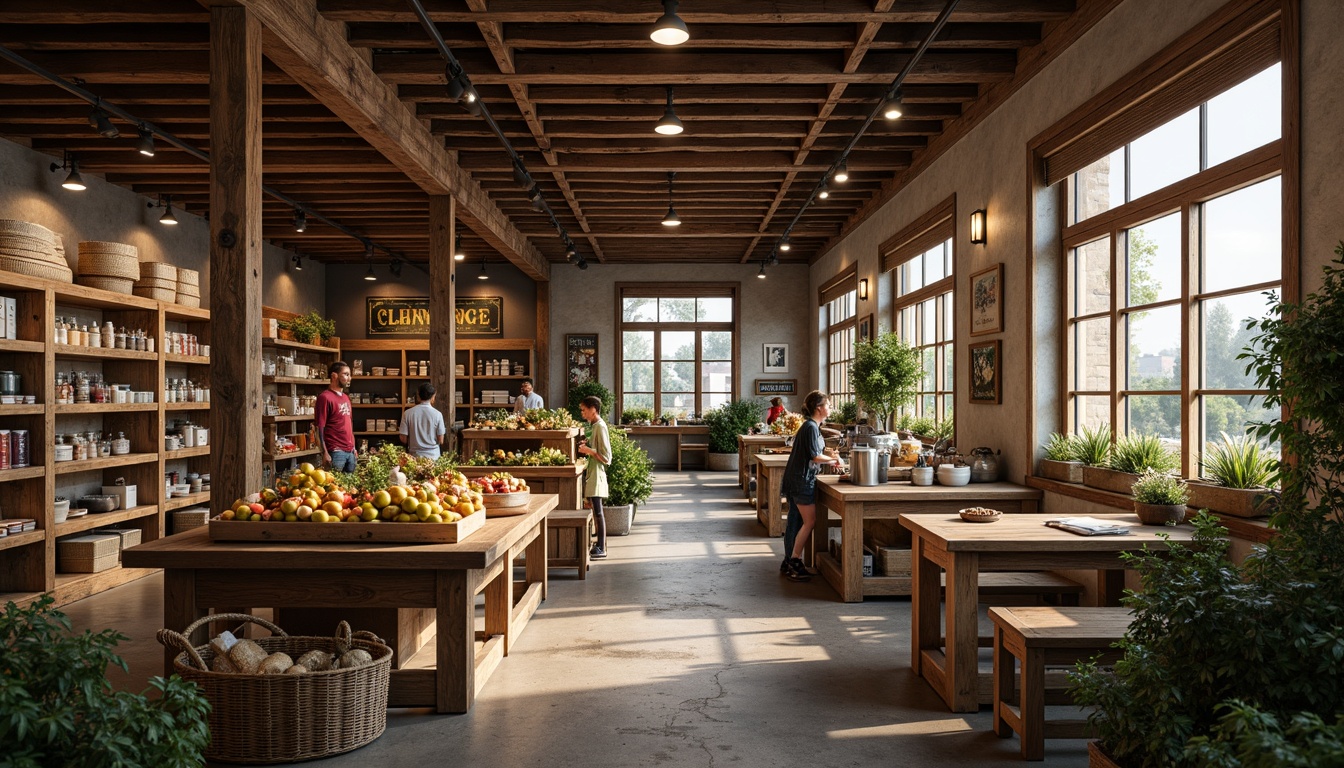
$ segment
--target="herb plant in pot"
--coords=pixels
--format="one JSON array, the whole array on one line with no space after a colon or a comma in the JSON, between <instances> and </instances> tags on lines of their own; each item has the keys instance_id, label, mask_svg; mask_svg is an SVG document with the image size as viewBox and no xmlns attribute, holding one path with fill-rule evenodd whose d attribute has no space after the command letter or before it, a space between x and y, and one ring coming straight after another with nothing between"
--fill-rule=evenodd
<instances>
[{"instance_id":1,"label":"herb plant in pot","mask_svg":"<svg viewBox=\"0 0 1344 768\"><path fill-rule=\"evenodd\" d=\"M1187 485L1185 481L1171 474L1150 469L1144 472L1132 486L1135 511L1141 522L1147 525L1177 524L1185 519L1188 496Z\"/></svg>"},{"instance_id":2,"label":"herb plant in pot","mask_svg":"<svg viewBox=\"0 0 1344 768\"><path fill-rule=\"evenodd\" d=\"M708 442L709 455L707 465L711 471L738 471L738 453L737 436L748 434L767 408L765 401L759 398L745 398L731 401L704 414L704 420L709 429Z\"/></svg>"},{"instance_id":3,"label":"herb plant in pot","mask_svg":"<svg viewBox=\"0 0 1344 768\"><path fill-rule=\"evenodd\" d=\"M1049 440L1044 446L1045 456L1040 462L1039 469L1040 476L1061 482L1083 483L1083 466L1080 436L1070 434L1052 433Z\"/></svg>"},{"instance_id":4,"label":"herb plant in pot","mask_svg":"<svg viewBox=\"0 0 1344 768\"><path fill-rule=\"evenodd\" d=\"M923 372L920 352L902 340L894 333L884 333L869 341L856 343L849 374L852 391L868 410L876 415L878 422L872 426L880 431L888 430L891 417L901 409L914 403Z\"/></svg>"},{"instance_id":5,"label":"herb plant in pot","mask_svg":"<svg viewBox=\"0 0 1344 768\"><path fill-rule=\"evenodd\" d=\"M634 517L636 505L646 502L653 492L653 462L637 442L622 432L614 430L610 433L612 460L607 470L608 496L604 509L608 535L628 535Z\"/></svg>"},{"instance_id":6,"label":"herb plant in pot","mask_svg":"<svg viewBox=\"0 0 1344 768\"><path fill-rule=\"evenodd\" d=\"M1189 486L1191 507L1210 510L1238 517L1249 518L1266 516L1271 513L1277 504L1277 492L1270 487L1276 460L1267 449L1249 434L1233 438L1223 431L1220 441L1207 443L1201 462L1211 482L1192 481Z\"/></svg>"},{"instance_id":7,"label":"herb plant in pot","mask_svg":"<svg viewBox=\"0 0 1344 768\"><path fill-rule=\"evenodd\" d=\"M1085 466L1084 471L1084 482L1087 486L1121 494L1129 494L1134 482L1138 480L1140 474L1149 469L1164 472L1174 471L1179 465L1179 458L1163 445L1159 437L1151 435L1127 435L1118 439L1112 448L1107 466Z\"/></svg>"}]
</instances>

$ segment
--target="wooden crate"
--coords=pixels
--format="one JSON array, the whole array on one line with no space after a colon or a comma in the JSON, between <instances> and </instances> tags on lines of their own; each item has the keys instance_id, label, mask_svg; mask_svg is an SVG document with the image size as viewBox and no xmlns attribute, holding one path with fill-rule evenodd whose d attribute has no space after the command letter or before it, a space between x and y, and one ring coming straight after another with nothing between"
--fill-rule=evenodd
<instances>
[{"instance_id":1,"label":"wooden crate","mask_svg":"<svg viewBox=\"0 0 1344 768\"><path fill-rule=\"evenodd\" d=\"M459 543L484 525L486 515L483 510L454 523L387 523L244 522L214 518L209 521L210 539L232 541L288 541L434 544Z\"/></svg>"}]
</instances>

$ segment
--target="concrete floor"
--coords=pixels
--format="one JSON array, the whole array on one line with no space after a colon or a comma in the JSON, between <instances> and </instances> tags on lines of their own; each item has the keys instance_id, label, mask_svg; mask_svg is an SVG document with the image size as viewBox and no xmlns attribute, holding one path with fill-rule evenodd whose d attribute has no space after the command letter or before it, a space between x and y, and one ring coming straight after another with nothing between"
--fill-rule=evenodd
<instances>
[{"instance_id":1,"label":"concrete floor","mask_svg":"<svg viewBox=\"0 0 1344 768\"><path fill-rule=\"evenodd\" d=\"M730 473L659 473L652 502L639 511L630 536L610 539L608 560L596 562L586 581L575 580L572 569L558 569L552 576L549 598L467 715L438 716L423 710L391 710L385 735L358 751L309 765L358 766L478 765L483 766L861 766L1020 765L1017 740L994 737L988 708L975 715L950 714L935 693L909 670L909 599L891 598L844 605L819 577L807 584L790 583L778 574L782 543L767 538ZM133 672L114 677L118 684L140 688L149 676L160 673L161 651L153 637L161 622L161 579L156 575L65 607L78 628L115 628L132 638L120 647ZM1047 741L1048 766L1086 766L1085 741Z\"/></svg>"}]
</instances>

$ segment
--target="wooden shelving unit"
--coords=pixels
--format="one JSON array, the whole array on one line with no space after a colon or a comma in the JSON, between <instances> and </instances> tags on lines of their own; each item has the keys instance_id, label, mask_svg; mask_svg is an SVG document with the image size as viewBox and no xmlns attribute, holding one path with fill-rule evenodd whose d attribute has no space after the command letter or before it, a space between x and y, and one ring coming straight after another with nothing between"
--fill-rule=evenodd
<instances>
[{"instance_id":1,"label":"wooden shelving unit","mask_svg":"<svg viewBox=\"0 0 1344 768\"><path fill-rule=\"evenodd\" d=\"M312 415L284 415L263 417L263 468L272 478L294 466L296 460L321 454L321 450L314 445L299 451L280 452L276 450L280 439L308 433ZM263 349L276 354L287 356L292 353L298 361L312 366L316 365L325 366L340 359L340 349L277 338L262 338ZM302 395L313 396L329 385L328 379L272 375L263 377L263 385L268 395L295 397ZM265 309L267 316L282 314L275 310Z\"/></svg>"},{"instance_id":2,"label":"wooden shelving unit","mask_svg":"<svg viewBox=\"0 0 1344 768\"><path fill-rule=\"evenodd\" d=\"M174 507L163 499L165 462L191 462L207 471L208 446L169 452L163 449L168 414L186 416L200 404L163 404L165 378L185 377L208 382L209 357L168 353L162 345L166 331L194 332L204 345L209 343L209 311L0 271L0 294L17 299L18 339L0 340L0 368L21 374L25 391L38 401L30 405L0 405L0 429L28 430L31 467L0 470L0 508L6 518L36 518L37 530L0 539L0 600L25 603L51 592L60 605L150 574L152 570L116 568L96 574L57 574L57 538L113 525L139 528L144 542L165 536L165 513ZM73 315L84 321L112 321L116 326L143 329L155 342L155 353L55 344L53 330L56 317ZM55 374L73 370L99 371L110 382L130 384L133 390L154 392L155 403L55 405ZM118 477L137 486L138 506L105 514L89 514L55 525L53 506L56 495L76 497L103 485L113 485ZM55 463L51 445L56 434L91 430L122 434L131 441L131 454ZM208 492L193 499L197 503L208 501Z\"/></svg>"}]
</instances>

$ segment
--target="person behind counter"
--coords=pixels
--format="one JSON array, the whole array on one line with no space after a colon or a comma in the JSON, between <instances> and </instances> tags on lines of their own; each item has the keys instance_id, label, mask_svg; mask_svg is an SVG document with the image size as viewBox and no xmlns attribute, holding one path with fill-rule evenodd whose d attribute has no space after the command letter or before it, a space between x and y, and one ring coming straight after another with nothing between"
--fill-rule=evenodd
<instances>
[{"instance_id":1,"label":"person behind counter","mask_svg":"<svg viewBox=\"0 0 1344 768\"><path fill-rule=\"evenodd\" d=\"M783 491L790 503L784 536L784 559L781 565L781 574L793 581L808 581L811 576L801 558L814 526L816 515L815 492L816 478L822 465L834 465L840 461L837 457L826 452L819 426L830 413L829 397L821 391L813 391L806 396L802 409L807 418L796 434L783 479Z\"/></svg>"},{"instance_id":2,"label":"person behind counter","mask_svg":"<svg viewBox=\"0 0 1344 768\"><path fill-rule=\"evenodd\" d=\"M514 410L520 413L527 410L538 409L544 408L544 402L542 397L534 392L533 387L533 381L530 377L523 380L520 388L521 394L515 398L514 405Z\"/></svg>"},{"instance_id":3,"label":"person behind counter","mask_svg":"<svg viewBox=\"0 0 1344 768\"><path fill-rule=\"evenodd\" d=\"M408 452L414 456L433 459L439 458L446 431L445 423L441 412L433 406L436 390L432 384L426 382L419 385L417 393L418 403L404 413L400 426L399 435L400 442L406 445Z\"/></svg>"},{"instance_id":4,"label":"person behind counter","mask_svg":"<svg viewBox=\"0 0 1344 768\"><path fill-rule=\"evenodd\" d=\"M766 424L772 424L781 416L786 412L782 398L777 396L771 399L771 405L766 420Z\"/></svg>"},{"instance_id":5,"label":"person behind counter","mask_svg":"<svg viewBox=\"0 0 1344 768\"><path fill-rule=\"evenodd\" d=\"M352 410L350 400L344 391L351 383L350 368L344 361L332 362L328 369L330 381L329 387L321 392L316 399L314 422L322 454L323 464L329 466L333 471L354 472L356 468L356 459L352 420Z\"/></svg>"}]
</instances>

